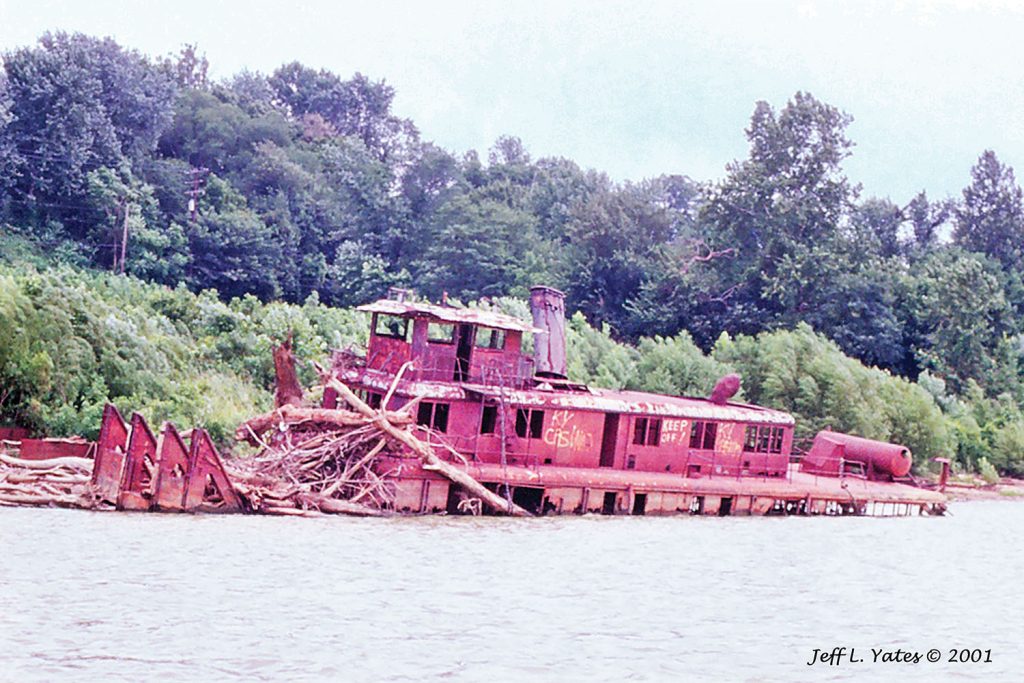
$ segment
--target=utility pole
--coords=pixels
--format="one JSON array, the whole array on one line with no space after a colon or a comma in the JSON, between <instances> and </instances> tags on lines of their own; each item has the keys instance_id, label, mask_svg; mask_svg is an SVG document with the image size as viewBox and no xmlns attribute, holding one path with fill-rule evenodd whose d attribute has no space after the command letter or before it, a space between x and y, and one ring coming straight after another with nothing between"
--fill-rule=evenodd
<instances>
[{"instance_id":1,"label":"utility pole","mask_svg":"<svg viewBox=\"0 0 1024 683\"><path fill-rule=\"evenodd\" d=\"M189 198L188 207L190 213L191 221L196 222L198 214L198 199L201 194L201 186L205 181L205 175L209 173L209 169L202 167L192 167L188 173L190 177L190 187L186 194Z\"/></svg>"},{"instance_id":2,"label":"utility pole","mask_svg":"<svg viewBox=\"0 0 1024 683\"><path fill-rule=\"evenodd\" d=\"M122 205L123 215L123 230L121 247L120 266L120 272L123 276L125 272L125 268L126 252L128 236L128 219L130 206L128 203L128 197L126 196L123 201Z\"/></svg>"}]
</instances>

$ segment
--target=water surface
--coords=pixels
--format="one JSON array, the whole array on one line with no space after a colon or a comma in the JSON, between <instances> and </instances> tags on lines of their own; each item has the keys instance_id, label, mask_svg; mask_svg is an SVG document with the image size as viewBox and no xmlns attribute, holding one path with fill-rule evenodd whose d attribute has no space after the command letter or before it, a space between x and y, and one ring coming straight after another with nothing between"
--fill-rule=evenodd
<instances>
[{"instance_id":1,"label":"water surface","mask_svg":"<svg viewBox=\"0 0 1024 683\"><path fill-rule=\"evenodd\" d=\"M553 518L522 520L487 518L314 519L136 514L0 508L0 681L177 681L666 680L695 681L826 680L1021 680L1024 610L1024 503L980 502L956 505L948 518ZM943 652L939 664L871 664L871 648ZM855 647L864 663L806 666L814 649L838 646ZM991 664L950 664L945 661L951 647L991 649Z\"/></svg>"}]
</instances>

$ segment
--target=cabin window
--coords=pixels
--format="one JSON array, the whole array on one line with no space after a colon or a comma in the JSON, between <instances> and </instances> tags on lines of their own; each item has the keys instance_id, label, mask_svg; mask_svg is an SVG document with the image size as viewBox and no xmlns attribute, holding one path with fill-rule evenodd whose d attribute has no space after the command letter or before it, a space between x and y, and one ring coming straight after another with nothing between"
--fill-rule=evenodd
<instances>
[{"instance_id":1,"label":"cabin window","mask_svg":"<svg viewBox=\"0 0 1024 683\"><path fill-rule=\"evenodd\" d=\"M782 453L784 428L780 427L758 426L751 425L746 427L744 446L744 451L764 453Z\"/></svg>"},{"instance_id":2,"label":"cabin window","mask_svg":"<svg viewBox=\"0 0 1024 683\"><path fill-rule=\"evenodd\" d=\"M490 405L483 406L481 421L480 432L482 434L492 434L496 432L497 410L496 406Z\"/></svg>"},{"instance_id":3,"label":"cabin window","mask_svg":"<svg viewBox=\"0 0 1024 683\"><path fill-rule=\"evenodd\" d=\"M478 327L476 331L475 346L479 348L496 350L500 350L504 349L505 343L505 331L497 329L484 327Z\"/></svg>"},{"instance_id":4,"label":"cabin window","mask_svg":"<svg viewBox=\"0 0 1024 683\"><path fill-rule=\"evenodd\" d=\"M377 314L376 319L376 323L374 329L374 336L389 337L406 341L408 330L408 319L390 315Z\"/></svg>"},{"instance_id":5,"label":"cabin window","mask_svg":"<svg viewBox=\"0 0 1024 683\"><path fill-rule=\"evenodd\" d=\"M378 410L381 406L383 394L363 389L357 390L357 395L370 407Z\"/></svg>"},{"instance_id":6,"label":"cabin window","mask_svg":"<svg viewBox=\"0 0 1024 683\"><path fill-rule=\"evenodd\" d=\"M519 437L526 438L541 438L543 429L543 420L544 412L541 410L521 408L517 409L516 424L516 432Z\"/></svg>"},{"instance_id":7,"label":"cabin window","mask_svg":"<svg viewBox=\"0 0 1024 683\"><path fill-rule=\"evenodd\" d=\"M690 438L690 448L695 449L713 450L715 446L717 431L717 423L709 422L695 421L692 426Z\"/></svg>"},{"instance_id":8,"label":"cabin window","mask_svg":"<svg viewBox=\"0 0 1024 683\"><path fill-rule=\"evenodd\" d=\"M449 411L449 405L444 403L423 402L418 406L417 420L417 424L431 428L443 433L447 431Z\"/></svg>"},{"instance_id":9,"label":"cabin window","mask_svg":"<svg viewBox=\"0 0 1024 683\"><path fill-rule=\"evenodd\" d=\"M427 337L428 343L434 343L449 344L454 343L456 329L454 324L438 323L428 323Z\"/></svg>"},{"instance_id":10,"label":"cabin window","mask_svg":"<svg viewBox=\"0 0 1024 683\"><path fill-rule=\"evenodd\" d=\"M649 418L636 418L634 424L634 430L633 443L637 445L658 446L660 442L661 424L661 419Z\"/></svg>"}]
</instances>

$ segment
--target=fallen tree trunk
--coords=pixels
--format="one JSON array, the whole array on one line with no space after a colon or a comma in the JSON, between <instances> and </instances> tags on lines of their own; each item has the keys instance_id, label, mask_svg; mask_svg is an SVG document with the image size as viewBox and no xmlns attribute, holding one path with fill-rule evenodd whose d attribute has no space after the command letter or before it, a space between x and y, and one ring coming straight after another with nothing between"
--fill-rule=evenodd
<instances>
[{"instance_id":1,"label":"fallen tree trunk","mask_svg":"<svg viewBox=\"0 0 1024 683\"><path fill-rule=\"evenodd\" d=\"M324 513L339 514L369 517L380 517L385 515L382 511L350 501L313 494L299 494L296 498L297 502L311 506Z\"/></svg>"},{"instance_id":2,"label":"fallen tree trunk","mask_svg":"<svg viewBox=\"0 0 1024 683\"><path fill-rule=\"evenodd\" d=\"M256 444L256 438L283 421L288 423L297 424L308 422L332 427L345 428L364 426L367 422L367 418L346 410L301 407L290 405L284 405L279 409L251 418L238 427L235 434L236 440L245 441ZM412 417L406 412L387 412L386 417L393 424L407 425L412 423Z\"/></svg>"},{"instance_id":3,"label":"fallen tree trunk","mask_svg":"<svg viewBox=\"0 0 1024 683\"><path fill-rule=\"evenodd\" d=\"M0 502L18 505L45 506L49 506L54 505L62 507L88 507L84 502L82 496L64 495L57 495L53 494L41 495L33 493L13 493L0 492Z\"/></svg>"},{"instance_id":4,"label":"fallen tree trunk","mask_svg":"<svg viewBox=\"0 0 1024 683\"><path fill-rule=\"evenodd\" d=\"M358 412L369 418L386 434L407 447L420 458L425 469L437 472L479 498L494 511L514 516L531 517L531 513L520 506L499 496L485 487L466 472L437 457L432 448L418 439L408 431L400 429L389 421L387 415L373 410L364 402L347 386L335 378L330 378L326 385L335 391Z\"/></svg>"},{"instance_id":5,"label":"fallen tree trunk","mask_svg":"<svg viewBox=\"0 0 1024 683\"><path fill-rule=\"evenodd\" d=\"M35 460L19 458L4 453L0 453L0 462L16 467L35 470L46 470L63 467L87 471L91 471L93 467L94 461L89 458L69 456L40 460Z\"/></svg>"}]
</instances>

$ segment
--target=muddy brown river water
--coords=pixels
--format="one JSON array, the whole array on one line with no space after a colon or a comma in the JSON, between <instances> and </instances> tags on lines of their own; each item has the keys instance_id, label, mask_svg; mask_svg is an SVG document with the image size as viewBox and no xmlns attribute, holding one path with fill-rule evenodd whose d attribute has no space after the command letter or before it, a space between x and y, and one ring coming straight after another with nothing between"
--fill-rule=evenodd
<instances>
[{"instance_id":1,"label":"muddy brown river water","mask_svg":"<svg viewBox=\"0 0 1024 683\"><path fill-rule=\"evenodd\" d=\"M424 518L391 519L222 517L0 508L0 681L519 681L675 680L680 681L1024 680L1024 503L995 501L958 504L948 518L550 518L533 520ZM951 650L990 651L987 662L949 662ZM873 661L872 647L885 653L919 653L920 662ZM845 646L840 664L808 664L816 649L829 652ZM926 661L931 649L940 651L939 663Z\"/></svg>"}]
</instances>

